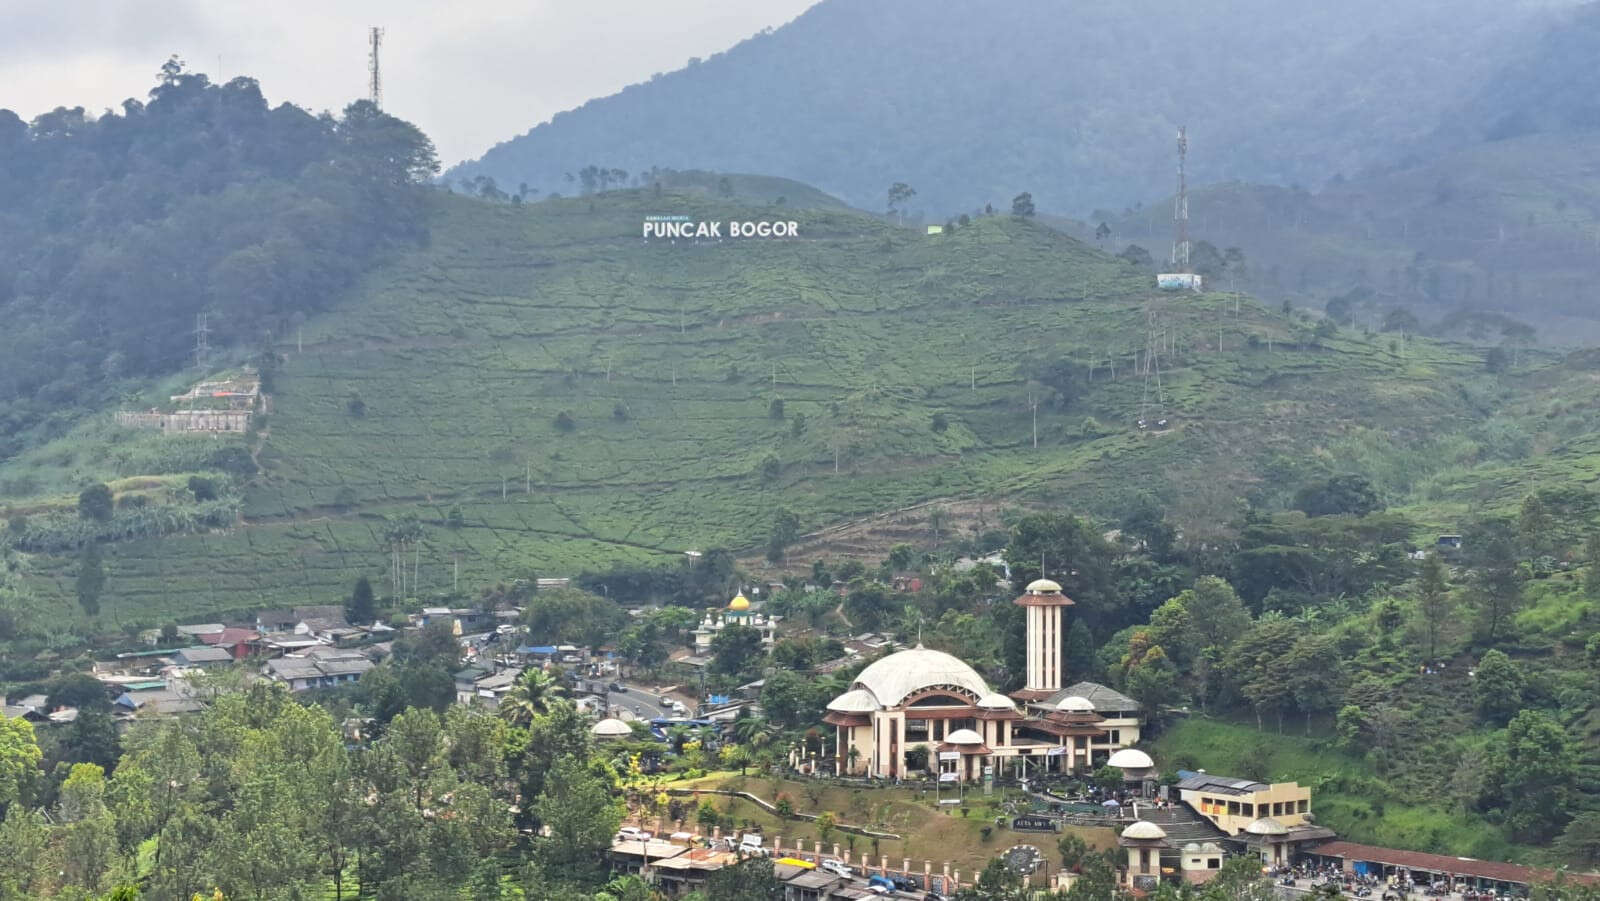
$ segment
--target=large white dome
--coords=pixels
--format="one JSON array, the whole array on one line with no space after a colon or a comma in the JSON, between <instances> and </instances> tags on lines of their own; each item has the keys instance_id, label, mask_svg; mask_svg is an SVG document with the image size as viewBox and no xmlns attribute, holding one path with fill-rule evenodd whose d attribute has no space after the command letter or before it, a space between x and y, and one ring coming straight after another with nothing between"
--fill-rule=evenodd
<instances>
[{"instance_id":1,"label":"large white dome","mask_svg":"<svg viewBox=\"0 0 1600 901\"><path fill-rule=\"evenodd\" d=\"M1154 766L1153 760L1144 752L1133 748L1124 748L1112 754L1106 764L1114 768L1129 769L1148 769Z\"/></svg>"},{"instance_id":2,"label":"large white dome","mask_svg":"<svg viewBox=\"0 0 1600 901\"><path fill-rule=\"evenodd\" d=\"M951 685L964 690L977 698L990 694L990 689L978 673L965 663L949 654L919 646L892 654L875 662L862 671L856 679L855 687L867 689L883 707L895 707L907 696L922 689L940 685Z\"/></svg>"},{"instance_id":3,"label":"large white dome","mask_svg":"<svg viewBox=\"0 0 1600 901\"><path fill-rule=\"evenodd\" d=\"M959 729L949 733L946 737L946 742L953 745L974 745L981 744L983 739L976 731L968 729Z\"/></svg>"}]
</instances>

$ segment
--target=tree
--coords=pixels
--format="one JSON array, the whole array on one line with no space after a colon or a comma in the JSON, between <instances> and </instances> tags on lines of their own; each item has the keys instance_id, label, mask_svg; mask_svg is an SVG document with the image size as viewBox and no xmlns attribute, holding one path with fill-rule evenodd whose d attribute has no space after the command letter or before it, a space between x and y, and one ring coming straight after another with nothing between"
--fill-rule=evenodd
<instances>
[{"instance_id":1,"label":"tree","mask_svg":"<svg viewBox=\"0 0 1600 901\"><path fill-rule=\"evenodd\" d=\"M523 671L502 700L497 710L500 716L513 725L525 727L531 724L535 718L550 713L552 703L566 690L542 670L530 668Z\"/></svg>"},{"instance_id":2,"label":"tree","mask_svg":"<svg viewBox=\"0 0 1600 901\"><path fill-rule=\"evenodd\" d=\"M1197 637L1196 644L1202 649L1209 647L1228 648L1251 628L1250 615L1239 596L1228 582L1215 576L1204 576L1196 579L1193 588L1180 593L1175 599L1187 612Z\"/></svg>"},{"instance_id":3,"label":"tree","mask_svg":"<svg viewBox=\"0 0 1600 901\"><path fill-rule=\"evenodd\" d=\"M771 859L764 857L752 857L712 872L707 880L705 891L706 901L780 901L784 896L784 885L776 879Z\"/></svg>"},{"instance_id":4,"label":"tree","mask_svg":"<svg viewBox=\"0 0 1600 901\"><path fill-rule=\"evenodd\" d=\"M836 817L831 811L824 811L817 815L815 822L818 838L825 846L829 844L836 831Z\"/></svg>"},{"instance_id":5,"label":"tree","mask_svg":"<svg viewBox=\"0 0 1600 901\"><path fill-rule=\"evenodd\" d=\"M1100 243L1111 237L1112 231L1107 222L1101 221L1096 228L1094 233L1096 242Z\"/></svg>"},{"instance_id":6,"label":"tree","mask_svg":"<svg viewBox=\"0 0 1600 901\"><path fill-rule=\"evenodd\" d=\"M1302 487L1295 495L1294 506L1309 516L1319 516L1341 514L1363 516L1383 508L1369 480L1357 475L1340 475Z\"/></svg>"},{"instance_id":7,"label":"tree","mask_svg":"<svg viewBox=\"0 0 1600 901\"><path fill-rule=\"evenodd\" d=\"M734 623L728 625L714 636L711 643L712 656L711 671L723 675L743 675L749 673L764 654L761 633L754 628L742 624Z\"/></svg>"},{"instance_id":8,"label":"tree","mask_svg":"<svg viewBox=\"0 0 1600 901\"><path fill-rule=\"evenodd\" d=\"M1068 631L1063 651L1063 662L1069 676L1074 679L1087 679L1093 675L1095 654L1095 649L1092 637L1087 626L1081 619L1075 618Z\"/></svg>"},{"instance_id":9,"label":"tree","mask_svg":"<svg viewBox=\"0 0 1600 901\"><path fill-rule=\"evenodd\" d=\"M102 563L102 556L99 543L91 540L84 547L81 553L78 574L76 580L76 593L79 603L85 614L91 617L99 616L100 610L100 597L106 581Z\"/></svg>"},{"instance_id":10,"label":"tree","mask_svg":"<svg viewBox=\"0 0 1600 901\"><path fill-rule=\"evenodd\" d=\"M20 717L0 717L0 810L26 797L39 771L42 754L31 722Z\"/></svg>"},{"instance_id":11,"label":"tree","mask_svg":"<svg viewBox=\"0 0 1600 901\"><path fill-rule=\"evenodd\" d=\"M785 418L785 406L782 398L774 398L769 402L768 413L769 420L780 421Z\"/></svg>"},{"instance_id":12,"label":"tree","mask_svg":"<svg viewBox=\"0 0 1600 901\"><path fill-rule=\"evenodd\" d=\"M1600 811L1588 811L1575 816L1556 840L1556 847L1566 859L1574 865L1586 869L1593 869L1600 865Z\"/></svg>"},{"instance_id":13,"label":"tree","mask_svg":"<svg viewBox=\"0 0 1600 901\"><path fill-rule=\"evenodd\" d=\"M1021 901L1028 895L1022 884L1022 876L1009 867L1004 859L998 857L989 861L973 884L960 890L956 896L961 901Z\"/></svg>"},{"instance_id":14,"label":"tree","mask_svg":"<svg viewBox=\"0 0 1600 901\"><path fill-rule=\"evenodd\" d=\"M1058 841L1058 851L1062 859L1061 864L1063 870L1074 872L1079 871L1085 859L1091 852L1087 844L1081 836L1075 833L1066 833Z\"/></svg>"},{"instance_id":15,"label":"tree","mask_svg":"<svg viewBox=\"0 0 1600 901\"><path fill-rule=\"evenodd\" d=\"M1600 531L1594 531L1588 535L1585 545L1585 557L1588 564L1584 582L1585 595L1592 600L1600 600Z\"/></svg>"},{"instance_id":16,"label":"tree","mask_svg":"<svg viewBox=\"0 0 1600 901\"><path fill-rule=\"evenodd\" d=\"M105 483L94 483L84 488L79 495L77 505L78 514L80 518L97 522L109 522L113 514L113 495L111 489Z\"/></svg>"},{"instance_id":17,"label":"tree","mask_svg":"<svg viewBox=\"0 0 1600 901\"><path fill-rule=\"evenodd\" d=\"M783 559L786 550L799 536L799 518L786 508L778 508L774 512L767 550L767 560L774 562Z\"/></svg>"},{"instance_id":18,"label":"tree","mask_svg":"<svg viewBox=\"0 0 1600 901\"><path fill-rule=\"evenodd\" d=\"M570 412L564 410L557 413L553 423L555 428L559 431L565 433L569 433L575 430L576 426L576 422Z\"/></svg>"},{"instance_id":19,"label":"tree","mask_svg":"<svg viewBox=\"0 0 1600 901\"><path fill-rule=\"evenodd\" d=\"M1035 207L1031 193L1023 192L1015 197L1012 202L1011 212L1012 216L1027 218L1035 215Z\"/></svg>"},{"instance_id":20,"label":"tree","mask_svg":"<svg viewBox=\"0 0 1600 901\"><path fill-rule=\"evenodd\" d=\"M1473 677L1473 695L1478 712L1486 722L1499 726L1505 724L1521 709L1524 685L1522 673L1507 655L1497 649L1491 649L1483 655Z\"/></svg>"},{"instance_id":21,"label":"tree","mask_svg":"<svg viewBox=\"0 0 1600 901\"><path fill-rule=\"evenodd\" d=\"M915 189L903 182L896 182L890 186L887 193L888 199L888 209L890 213L897 213L902 224L904 220L904 212L902 205L916 195Z\"/></svg>"},{"instance_id":22,"label":"tree","mask_svg":"<svg viewBox=\"0 0 1600 901\"><path fill-rule=\"evenodd\" d=\"M1521 841L1542 842L1554 836L1567 822L1576 770L1576 761L1571 744L1561 726L1550 715L1538 710L1521 710L1498 736L1493 749L1486 786L1493 793L1491 799L1504 810L1506 826Z\"/></svg>"},{"instance_id":23,"label":"tree","mask_svg":"<svg viewBox=\"0 0 1600 901\"><path fill-rule=\"evenodd\" d=\"M1437 648L1440 635L1451 614L1453 606L1450 599L1444 566L1437 554L1429 553L1422 562L1417 599L1418 613L1424 631L1426 658L1431 661L1437 658Z\"/></svg>"},{"instance_id":24,"label":"tree","mask_svg":"<svg viewBox=\"0 0 1600 901\"><path fill-rule=\"evenodd\" d=\"M1116 255L1121 259L1136 267L1143 269L1153 268L1155 264L1154 258L1148 250L1137 244L1130 244Z\"/></svg>"},{"instance_id":25,"label":"tree","mask_svg":"<svg viewBox=\"0 0 1600 901\"><path fill-rule=\"evenodd\" d=\"M351 594L345 606L346 621L355 625L370 625L376 621L376 608L373 590L369 579L365 576L361 576L356 580Z\"/></svg>"},{"instance_id":26,"label":"tree","mask_svg":"<svg viewBox=\"0 0 1600 901\"><path fill-rule=\"evenodd\" d=\"M608 779L604 764L592 764L571 756L563 756L556 761L534 806L535 815L548 829L548 835L540 843L539 858L547 867L573 872L583 872L594 868L605 850L609 847L622 817L622 804L613 792L614 778Z\"/></svg>"}]
</instances>

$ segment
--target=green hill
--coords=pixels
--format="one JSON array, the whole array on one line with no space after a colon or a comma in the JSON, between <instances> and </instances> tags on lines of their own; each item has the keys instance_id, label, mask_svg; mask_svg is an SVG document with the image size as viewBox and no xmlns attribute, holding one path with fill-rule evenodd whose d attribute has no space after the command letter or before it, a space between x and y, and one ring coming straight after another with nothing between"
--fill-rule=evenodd
<instances>
[{"instance_id":1,"label":"green hill","mask_svg":"<svg viewBox=\"0 0 1600 901\"><path fill-rule=\"evenodd\" d=\"M357 575L389 572L388 529L405 515L420 517L425 537L407 549L420 597L518 575L571 575L619 561L666 560L688 549L761 547L779 508L795 512L804 531L930 499L980 498L1114 514L1131 494L1145 490L1173 504L1177 521L1195 531L1227 517L1244 493L1271 499L1285 473L1363 471L1396 503L1415 503L1425 525L1443 527L1469 504L1514 505L1531 485L1481 429L1519 434L1537 480L1595 479L1591 382L1581 363L1523 358L1519 374L1489 375L1477 350L1349 332L1313 336L1313 323L1225 295L1159 296L1136 268L1026 219L984 217L950 235L929 236L846 210L745 208L709 194L637 190L518 206L437 196L429 247L388 261L329 311L279 342L266 429L241 439L166 439L111 426L108 413L0 467L0 483L34 488L0 509L48 526L84 479L119 479L118 494L144 494L114 521L166 537L128 537L105 546L102 626L339 598ZM783 219L798 222L798 240L643 241L642 218L665 211L703 219ZM34 608L74 618L78 556L43 542L19 566ZM237 521L155 516L195 505L182 480L200 472L243 496ZM1160 384L1133 371L1151 341L1162 347ZM253 452L262 470L254 478L232 446ZM1139 430L1140 414L1169 426ZM1039 401L1037 449L1030 398Z\"/></svg>"}]
</instances>

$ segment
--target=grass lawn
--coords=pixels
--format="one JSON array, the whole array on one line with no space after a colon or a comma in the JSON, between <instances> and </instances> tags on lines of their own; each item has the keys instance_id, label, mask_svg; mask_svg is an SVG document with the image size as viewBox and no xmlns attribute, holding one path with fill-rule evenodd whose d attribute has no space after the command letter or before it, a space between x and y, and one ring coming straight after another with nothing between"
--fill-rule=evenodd
<instances>
[{"instance_id":1,"label":"grass lawn","mask_svg":"<svg viewBox=\"0 0 1600 901\"><path fill-rule=\"evenodd\" d=\"M1004 826L996 826L986 841L981 830L1002 814L998 804L1019 794L999 789L986 799L979 790L968 794L968 813L965 817L957 807L936 807L931 786L926 790L909 787L865 789L809 781L715 774L691 782L669 783L668 788L701 788L745 791L769 801L786 794L798 813L813 814L832 810L838 823L894 833L903 838L879 840L876 854L889 857L890 867L898 868L906 857L911 859L913 870L920 870L924 861L931 861L937 873L945 860L966 879L972 879L993 856L1016 844L1032 844L1044 852L1052 870L1061 866L1056 834L1015 832ZM758 827L765 836L782 836L786 847L797 839L809 845L818 839L815 824L802 820L783 820L745 799L706 795L725 814ZM1110 829L1073 828L1093 848L1113 846L1116 837ZM873 839L856 836L852 860L874 853ZM831 840L844 850L849 847L850 834L841 832Z\"/></svg>"}]
</instances>

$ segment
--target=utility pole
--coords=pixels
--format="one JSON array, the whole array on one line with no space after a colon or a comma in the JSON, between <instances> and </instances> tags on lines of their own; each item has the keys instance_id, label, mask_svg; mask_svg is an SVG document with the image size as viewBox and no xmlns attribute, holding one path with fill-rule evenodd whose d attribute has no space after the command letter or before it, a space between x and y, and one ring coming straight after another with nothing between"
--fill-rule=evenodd
<instances>
[{"instance_id":1,"label":"utility pole","mask_svg":"<svg viewBox=\"0 0 1600 901\"><path fill-rule=\"evenodd\" d=\"M195 342L195 367L203 372L208 368L209 354L207 313L202 311L196 314Z\"/></svg>"},{"instance_id":2,"label":"utility pole","mask_svg":"<svg viewBox=\"0 0 1600 901\"><path fill-rule=\"evenodd\" d=\"M380 48L384 32L384 28L375 26L369 29L369 101L378 109L382 109L382 93L380 63Z\"/></svg>"}]
</instances>

